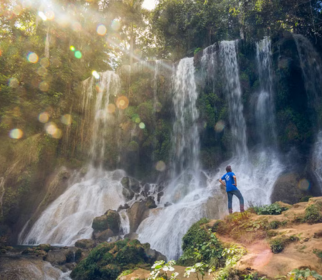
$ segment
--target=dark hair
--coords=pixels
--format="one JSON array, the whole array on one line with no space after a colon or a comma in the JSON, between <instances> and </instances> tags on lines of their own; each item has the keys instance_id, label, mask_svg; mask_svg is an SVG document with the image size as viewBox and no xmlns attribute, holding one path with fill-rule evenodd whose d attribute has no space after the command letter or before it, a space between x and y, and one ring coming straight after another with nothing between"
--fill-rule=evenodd
<instances>
[{"instance_id":1,"label":"dark hair","mask_svg":"<svg viewBox=\"0 0 322 280\"><path fill-rule=\"evenodd\" d=\"M228 172L232 172L231 166L229 164L226 168L227 173Z\"/></svg>"}]
</instances>

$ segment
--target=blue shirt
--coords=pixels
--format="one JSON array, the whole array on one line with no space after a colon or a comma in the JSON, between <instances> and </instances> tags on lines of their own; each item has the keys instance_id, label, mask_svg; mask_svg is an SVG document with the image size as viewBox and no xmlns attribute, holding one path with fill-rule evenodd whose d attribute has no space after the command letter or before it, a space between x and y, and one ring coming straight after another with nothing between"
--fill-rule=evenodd
<instances>
[{"instance_id":1,"label":"blue shirt","mask_svg":"<svg viewBox=\"0 0 322 280\"><path fill-rule=\"evenodd\" d=\"M236 175L232 172L229 172L227 173L226 174L222 176L221 180L224 180L226 183L226 192L237 190L238 190L236 186L232 184L236 184L235 183L233 176L234 176Z\"/></svg>"}]
</instances>

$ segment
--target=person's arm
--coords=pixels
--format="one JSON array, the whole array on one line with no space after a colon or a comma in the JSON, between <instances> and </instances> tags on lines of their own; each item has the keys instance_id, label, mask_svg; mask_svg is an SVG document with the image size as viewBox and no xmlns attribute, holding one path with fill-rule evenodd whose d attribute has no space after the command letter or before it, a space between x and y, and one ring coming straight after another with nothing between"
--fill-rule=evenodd
<instances>
[{"instance_id":1,"label":"person's arm","mask_svg":"<svg viewBox=\"0 0 322 280\"><path fill-rule=\"evenodd\" d=\"M224 183L226 182L221 179L219 179L219 181L221 184L225 186L226 184Z\"/></svg>"},{"instance_id":2,"label":"person's arm","mask_svg":"<svg viewBox=\"0 0 322 280\"><path fill-rule=\"evenodd\" d=\"M236 176L233 176L233 177L235 184L232 185L235 185L237 188L237 180Z\"/></svg>"}]
</instances>

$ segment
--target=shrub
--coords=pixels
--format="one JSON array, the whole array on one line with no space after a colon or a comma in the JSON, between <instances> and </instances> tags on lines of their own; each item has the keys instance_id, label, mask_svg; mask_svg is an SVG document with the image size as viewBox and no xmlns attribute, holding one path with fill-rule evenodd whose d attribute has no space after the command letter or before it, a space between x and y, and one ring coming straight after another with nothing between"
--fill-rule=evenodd
<instances>
[{"instance_id":1,"label":"shrub","mask_svg":"<svg viewBox=\"0 0 322 280\"><path fill-rule=\"evenodd\" d=\"M271 250L274 254L279 253L283 251L286 245L292 242L298 241L299 239L297 236L293 235L292 236L286 237L279 237L272 240L271 240L270 244Z\"/></svg>"},{"instance_id":2,"label":"shrub","mask_svg":"<svg viewBox=\"0 0 322 280\"><path fill-rule=\"evenodd\" d=\"M304 222L313 223L317 223L322 222L322 217L321 210L319 206L315 204L308 206L305 211L305 215L303 220Z\"/></svg>"},{"instance_id":3,"label":"shrub","mask_svg":"<svg viewBox=\"0 0 322 280\"><path fill-rule=\"evenodd\" d=\"M313 253L317 255L316 256L322 260L322 250L315 249L314 248Z\"/></svg>"},{"instance_id":4,"label":"shrub","mask_svg":"<svg viewBox=\"0 0 322 280\"><path fill-rule=\"evenodd\" d=\"M259 215L279 215L284 211L288 210L288 208L287 207L283 207L276 203L274 203L270 205L267 205L259 207L258 206L254 207L254 211Z\"/></svg>"},{"instance_id":5,"label":"shrub","mask_svg":"<svg viewBox=\"0 0 322 280\"><path fill-rule=\"evenodd\" d=\"M275 220L275 221L270 222L269 224L269 228L272 229L276 229L282 224L280 222Z\"/></svg>"}]
</instances>

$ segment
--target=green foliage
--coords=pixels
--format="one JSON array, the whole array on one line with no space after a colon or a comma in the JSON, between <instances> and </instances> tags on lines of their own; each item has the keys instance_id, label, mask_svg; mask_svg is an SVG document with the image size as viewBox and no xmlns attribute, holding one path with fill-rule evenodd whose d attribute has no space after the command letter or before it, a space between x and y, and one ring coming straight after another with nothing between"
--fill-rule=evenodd
<instances>
[{"instance_id":1,"label":"green foliage","mask_svg":"<svg viewBox=\"0 0 322 280\"><path fill-rule=\"evenodd\" d=\"M274 203L270 205L267 205L259 207L257 206L253 207L254 211L259 215L279 215L284 211L285 211L289 209L285 207L281 207L278 203Z\"/></svg>"},{"instance_id":2,"label":"green foliage","mask_svg":"<svg viewBox=\"0 0 322 280\"><path fill-rule=\"evenodd\" d=\"M281 222L277 221L271 221L269 224L269 228L273 229L277 229L281 224Z\"/></svg>"},{"instance_id":3,"label":"green foliage","mask_svg":"<svg viewBox=\"0 0 322 280\"><path fill-rule=\"evenodd\" d=\"M89 279L116 279L122 270L133 268L140 264L152 262L151 261L146 254L143 245L139 241L135 240L130 241L126 239L127 240L122 240L115 243L110 243L104 242L92 250L88 256L78 264L71 274L72 279L82 280Z\"/></svg>"},{"instance_id":4,"label":"green foliage","mask_svg":"<svg viewBox=\"0 0 322 280\"><path fill-rule=\"evenodd\" d=\"M292 236L286 237L284 236L275 238L270 241L270 243L271 251L275 254L279 253L283 251L286 245L292 242L298 241L300 239L296 236L294 235L290 235Z\"/></svg>"},{"instance_id":5,"label":"green foliage","mask_svg":"<svg viewBox=\"0 0 322 280\"><path fill-rule=\"evenodd\" d=\"M303 222L312 223L317 223L322 222L322 216L321 205L315 204L313 204L309 206L305 209L305 215L303 219Z\"/></svg>"},{"instance_id":6,"label":"green foliage","mask_svg":"<svg viewBox=\"0 0 322 280\"><path fill-rule=\"evenodd\" d=\"M322 250L315 249L314 248L313 253L317 255L316 256L322 260Z\"/></svg>"},{"instance_id":7,"label":"green foliage","mask_svg":"<svg viewBox=\"0 0 322 280\"><path fill-rule=\"evenodd\" d=\"M134 271L132 269L128 270L125 270L116 278L119 279L124 276L126 276L132 273Z\"/></svg>"},{"instance_id":8,"label":"green foliage","mask_svg":"<svg viewBox=\"0 0 322 280\"><path fill-rule=\"evenodd\" d=\"M151 276L147 279L149 280L153 280L167 278L166 274L163 274L163 271L174 271L174 270L173 266L177 263L175 261L171 260L167 263L164 263L166 262L162 260L160 261L156 261L152 267L152 271L150 274ZM180 274L176 272L175 272L171 274L170 279L171 280L176 280L176 277Z\"/></svg>"},{"instance_id":9,"label":"green foliage","mask_svg":"<svg viewBox=\"0 0 322 280\"><path fill-rule=\"evenodd\" d=\"M293 280L306 279L310 276L311 276L315 279L321 280L322 278L322 276L315 272L316 271L311 270L308 268L304 269L296 269L292 270L290 273L287 274L290 276L290 280Z\"/></svg>"},{"instance_id":10,"label":"green foliage","mask_svg":"<svg viewBox=\"0 0 322 280\"><path fill-rule=\"evenodd\" d=\"M207 219L203 218L192 226L188 231L183 238L183 243L182 247L184 254L179 258L179 263L183 265L192 265L197 262L212 262L214 266L218 266L222 260L222 254L223 248L220 242L217 238L216 235L211 233L211 230L207 230L206 228L202 227L202 224L207 223Z\"/></svg>"}]
</instances>

